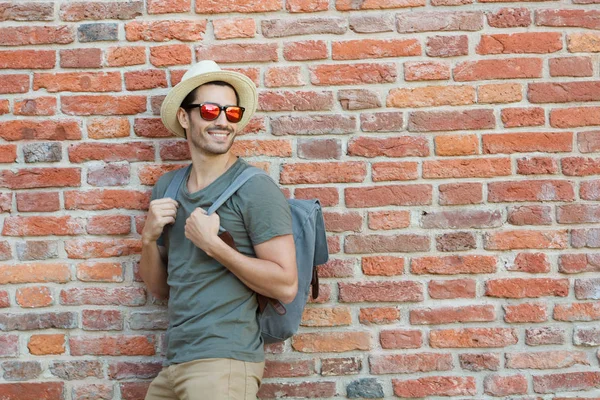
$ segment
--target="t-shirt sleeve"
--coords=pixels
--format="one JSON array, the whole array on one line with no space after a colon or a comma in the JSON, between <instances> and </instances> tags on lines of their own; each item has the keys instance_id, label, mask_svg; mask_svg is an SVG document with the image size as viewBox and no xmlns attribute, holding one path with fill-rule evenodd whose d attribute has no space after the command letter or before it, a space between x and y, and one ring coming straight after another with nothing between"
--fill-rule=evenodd
<instances>
[{"instance_id":1,"label":"t-shirt sleeve","mask_svg":"<svg viewBox=\"0 0 600 400\"><path fill-rule=\"evenodd\" d=\"M252 178L238 190L236 198L238 205L243 217L244 223L252 244L256 245L278 236L292 234L292 221L290 207L282 192L272 179L267 176L259 175Z\"/></svg>"}]
</instances>

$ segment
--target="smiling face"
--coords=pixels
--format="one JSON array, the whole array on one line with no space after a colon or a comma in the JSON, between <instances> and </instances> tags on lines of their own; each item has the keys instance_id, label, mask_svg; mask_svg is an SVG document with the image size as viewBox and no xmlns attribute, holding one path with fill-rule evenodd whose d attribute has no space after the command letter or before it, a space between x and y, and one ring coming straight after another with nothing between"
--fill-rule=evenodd
<instances>
[{"instance_id":1,"label":"smiling face","mask_svg":"<svg viewBox=\"0 0 600 400\"><path fill-rule=\"evenodd\" d=\"M233 143L234 139L237 133L237 123L232 123L227 120L223 110L215 121L205 121L200 115L200 111L197 107L186 110L180 108L177 115L180 123L186 132L191 151L201 153L205 155L218 155L228 153ZM193 104L198 104L206 102L210 102L223 106L232 106L237 105L236 93L231 87L211 84L209 83L199 87L194 91L195 97Z\"/></svg>"}]
</instances>

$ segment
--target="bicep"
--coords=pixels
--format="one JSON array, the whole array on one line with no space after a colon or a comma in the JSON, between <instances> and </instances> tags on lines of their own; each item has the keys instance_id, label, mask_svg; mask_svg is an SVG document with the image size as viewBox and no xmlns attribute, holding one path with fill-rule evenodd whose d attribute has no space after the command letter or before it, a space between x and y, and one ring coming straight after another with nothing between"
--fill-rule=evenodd
<instances>
[{"instance_id":1,"label":"bicep","mask_svg":"<svg viewBox=\"0 0 600 400\"><path fill-rule=\"evenodd\" d=\"M254 246L255 253L257 258L273 262L277 264L288 273L292 274L296 274L296 256L293 235L289 234L285 235L277 236Z\"/></svg>"}]
</instances>

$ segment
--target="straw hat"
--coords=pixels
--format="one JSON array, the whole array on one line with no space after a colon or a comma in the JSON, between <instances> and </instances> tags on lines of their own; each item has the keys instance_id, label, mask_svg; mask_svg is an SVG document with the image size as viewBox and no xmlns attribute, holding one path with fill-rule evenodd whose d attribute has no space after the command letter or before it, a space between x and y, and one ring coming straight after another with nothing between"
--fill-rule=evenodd
<instances>
[{"instance_id":1,"label":"straw hat","mask_svg":"<svg viewBox=\"0 0 600 400\"><path fill-rule=\"evenodd\" d=\"M245 111L241 120L238 124L238 131L242 130L248 123L256 109L258 100L256 86L248 77L240 73L231 71L223 71L213 60L203 60L192 66L183 76L181 82L176 85L167 95L162 104L160 113L163 124L169 131L178 136L185 137L185 132L177 118L177 112L182 102L188 94L196 88L206 83L213 81L223 81L228 83L233 86L237 93L239 98L239 106L244 107Z\"/></svg>"}]
</instances>

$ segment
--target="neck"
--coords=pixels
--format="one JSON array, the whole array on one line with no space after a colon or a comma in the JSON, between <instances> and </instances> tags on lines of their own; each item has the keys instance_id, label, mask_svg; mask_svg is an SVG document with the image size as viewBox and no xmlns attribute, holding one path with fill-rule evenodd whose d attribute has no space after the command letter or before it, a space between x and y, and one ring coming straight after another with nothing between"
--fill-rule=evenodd
<instances>
[{"instance_id":1,"label":"neck","mask_svg":"<svg viewBox=\"0 0 600 400\"><path fill-rule=\"evenodd\" d=\"M237 158L230 151L224 154L214 155L192 154L192 168L187 185L190 193L200 190L209 185L230 168L235 162Z\"/></svg>"}]
</instances>

